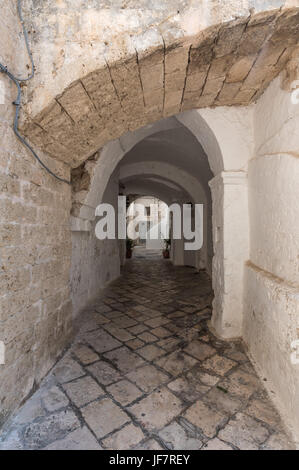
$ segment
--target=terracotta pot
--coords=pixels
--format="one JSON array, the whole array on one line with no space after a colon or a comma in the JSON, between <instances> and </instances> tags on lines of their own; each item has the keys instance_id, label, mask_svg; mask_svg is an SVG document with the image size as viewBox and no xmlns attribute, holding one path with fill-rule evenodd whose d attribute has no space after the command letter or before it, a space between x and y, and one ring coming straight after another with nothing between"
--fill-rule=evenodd
<instances>
[{"instance_id":1,"label":"terracotta pot","mask_svg":"<svg viewBox=\"0 0 299 470\"><path fill-rule=\"evenodd\" d=\"M165 259L169 259L170 255L169 251L170 250L167 249L163 250L163 256Z\"/></svg>"},{"instance_id":2,"label":"terracotta pot","mask_svg":"<svg viewBox=\"0 0 299 470\"><path fill-rule=\"evenodd\" d=\"M132 250L131 249L127 249L126 254L126 258L128 259L132 258Z\"/></svg>"}]
</instances>

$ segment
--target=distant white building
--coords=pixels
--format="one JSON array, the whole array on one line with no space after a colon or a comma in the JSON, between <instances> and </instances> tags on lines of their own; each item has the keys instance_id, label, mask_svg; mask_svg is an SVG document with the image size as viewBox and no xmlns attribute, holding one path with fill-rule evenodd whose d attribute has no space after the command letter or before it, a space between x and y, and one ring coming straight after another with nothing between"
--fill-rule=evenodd
<instances>
[{"instance_id":1,"label":"distant white building","mask_svg":"<svg viewBox=\"0 0 299 470\"><path fill-rule=\"evenodd\" d=\"M169 213L167 204L159 199L149 196L145 196L136 199L129 207L127 213L128 237L136 240L137 244L146 244L146 248L151 249L162 249L164 246L164 240L169 237ZM136 239L136 234L138 235Z\"/></svg>"}]
</instances>

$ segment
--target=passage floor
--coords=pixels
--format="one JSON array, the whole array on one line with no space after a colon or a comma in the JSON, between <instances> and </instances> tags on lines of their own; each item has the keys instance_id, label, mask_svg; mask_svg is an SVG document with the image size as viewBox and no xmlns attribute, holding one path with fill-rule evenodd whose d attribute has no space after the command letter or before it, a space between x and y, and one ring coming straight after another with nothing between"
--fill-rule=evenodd
<instances>
[{"instance_id":1,"label":"passage floor","mask_svg":"<svg viewBox=\"0 0 299 470\"><path fill-rule=\"evenodd\" d=\"M186 267L174 267L158 253L150 252L148 257L144 249L137 248L135 257L127 262L121 277L102 292L95 304L81 315L79 332L70 348L45 379L40 388L24 405L2 433L1 449L168 449L172 450L211 449L293 449L293 445L286 435L281 422L251 364L240 342L223 342L213 336L207 326L211 313L212 290L209 278L205 272Z\"/></svg>"}]
</instances>

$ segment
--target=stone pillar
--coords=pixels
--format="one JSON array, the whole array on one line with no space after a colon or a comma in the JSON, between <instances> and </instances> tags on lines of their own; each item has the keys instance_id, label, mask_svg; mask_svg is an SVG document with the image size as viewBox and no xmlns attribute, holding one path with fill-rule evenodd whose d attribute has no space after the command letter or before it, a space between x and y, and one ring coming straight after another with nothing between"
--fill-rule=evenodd
<instances>
[{"instance_id":1,"label":"stone pillar","mask_svg":"<svg viewBox=\"0 0 299 470\"><path fill-rule=\"evenodd\" d=\"M209 182L211 188L213 213L212 217L213 229L213 242L214 250L212 279L214 292L213 311L211 326L221 338L229 338L240 337L242 333L243 307L243 295L244 263L249 259L249 227L247 173L238 171L236 172L221 172Z\"/></svg>"}]
</instances>

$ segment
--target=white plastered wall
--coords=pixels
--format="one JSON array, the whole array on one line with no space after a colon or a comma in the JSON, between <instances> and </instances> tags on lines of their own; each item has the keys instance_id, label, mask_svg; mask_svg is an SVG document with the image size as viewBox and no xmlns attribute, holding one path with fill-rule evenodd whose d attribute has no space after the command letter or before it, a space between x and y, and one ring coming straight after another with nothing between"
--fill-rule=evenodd
<instances>
[{"instance_id":1,"label":"white plastered wall","mask_svg":"<svg viewBox=\"0 0 299 470\"><path fill-rule=\"evenodd\" d=\"M255 157L250 161L249 168L250 247L250 261L246 267L243 336L257 369L263 378L278 409L299 443L299 364L293 364L291 360L292 349L291 343L299 338L299 131L299 105L294 105L291 100L291 94L281 89L279 76L271 85L256 105L254 117L255 141L256 146Z\"/></svg>"}]
</instances>

